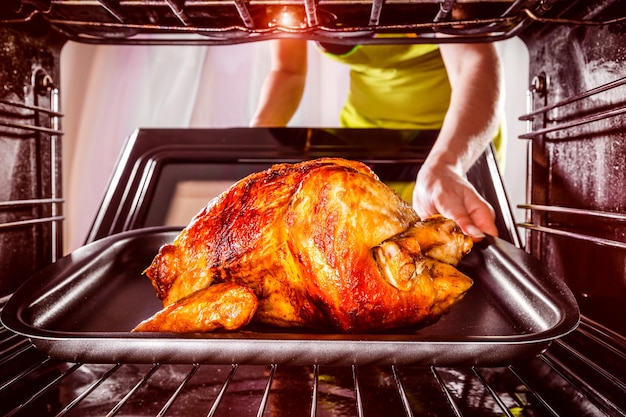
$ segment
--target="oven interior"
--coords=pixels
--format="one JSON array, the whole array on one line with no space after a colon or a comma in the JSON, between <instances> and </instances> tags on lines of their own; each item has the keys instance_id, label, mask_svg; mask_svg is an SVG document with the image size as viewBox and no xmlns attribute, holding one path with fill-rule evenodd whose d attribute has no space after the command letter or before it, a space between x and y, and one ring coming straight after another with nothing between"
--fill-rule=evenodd
<instances>
[{"instance_id":1,"label":"oven interior","mask_svg":"<svg viewBox=\"0 0 626 417\"><path fill-rule=\"evenodd\" d=\"M626 17L618 0L571 1L447 1L289 1L119 0L9 0L0 4L1 77L3 85L0 101L0 155L5 179L0 185L0 293L3 305L22 282L61 257L63 212L62 177L62 113L59 105L60 49L67 40L101 44L230 44L291 36L342 43L445 42L492 42L518 35L529 48L530 61L526 115L528 132L518 139L528 142L526 220L513 225L504 189L496 193L502 234L564 278L579 303L583 318L577 330L553 342L544 353L501 367L471 367L337 366L311 363L307 366L224 364L85 364L61 361L42 354L26 339L0 327L0 412L4 415L302 415L467 415L626 416L626 345L624 321L626 254L626 130L624 125L626 76ZM151 222L161 222L163 213L141 211L141 198L127 199L123 186L109 189L93 226L89 241ZM499 177L492 172L488 187L498 189ZM525 230L521 240L517 238L517 229Z\"/></svg>"}]
</instances>

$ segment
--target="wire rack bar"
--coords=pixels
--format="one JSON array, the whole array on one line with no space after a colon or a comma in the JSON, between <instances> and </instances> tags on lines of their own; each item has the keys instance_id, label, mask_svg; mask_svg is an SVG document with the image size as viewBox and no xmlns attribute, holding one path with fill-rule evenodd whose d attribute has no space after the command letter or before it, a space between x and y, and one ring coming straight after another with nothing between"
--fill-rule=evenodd
<instances>
[{"instance_id":1,"label":"wire rack bar","mask_svg":"<svg viewBox=\"0 0 626 417\"><path fill-rule=\"evenodd\" d=\"M50 390L55 389L59 385L62 380L66 378L77 370L82 364L75 364L63 373L52 380L41 389L34 393L22 404L7 414L5 417L11 417L18 413L24 408L42 396ZM42 365L50 359L46 358L44 363L40 364Z\"/></svg>"},{"instance_id":2,"label":"wire rack bar","mask_svg":"<svg viewBox=\"0 0 626 417\"><path fill-rule=\"evenodd\" d=\"M456 417L462 417L461 411L456 403L452 394L448 389L445 383L439 373L435 367L431 367L431 372L446 398L449 405L451 409Z\"/></svg>"},{"instance_id":3,"label":"wire rack bar","mask_svg":"<svg viewBox=\"0 0 626 417\"><path fill-rule=\"evenodd\" d=\"M370 15L369 24L371 26L376 26L378 25L380 21L380 17L383 9L384 0L373 0L372 3Z\"/></svg>"},{"instance_id":4,"label":"wire rack bar","mask_svg":"<svg viewBox=\"0 0 626 417\"><path fill-rule=\"evenodd\" d=\"M594 210L581 209L568 207L531 204L520 204L516 206L521 209L554 213L559 213L595 217L611 220L626 221L626 214Z\"/></svg>"},{"instance_id":5,"label":"wire rack bar","mask_svg":"<svg viewBox=\"0 0 626 417\"><path fill-rule=\"evenodd\" d=\"M102 5L102 6L113 18L119 22L124 23L124 15L119 8L118 3L120 2L116 2L109 0L98 0L98 3Z\"/></svg>"},{"instance_id":6,"label":"wire rack bar","mask_svg":"<svg viewBox=\"0 0 626 417\"><path fill-rule=\"evenodd\" d=\"M257 412L257 417L262 417L269 398L271 386L274 378L277 367L277 364L270 364L270 373L268 377L267 382L263 394L262 399Z\"/></svg>"},{"instance_id":7,"label":"wire rack bar","mask_svg":"<svg viewBox=\"0 0 626 417\"><path fill-rule=\"evenodd\" d=\"M476 367L471 367L474 374L489 393L505 415L508 417L514 417L514 416L506 405L497 393L478 370Z\"/></svg>"},{"instance_id":8,"label":"wire rack bar","mask_svg":"<svg viewBox=\"0 0 626 417\"><path fill-rule=\"evenodd\" d=\"M315 27L319 25L319 22L317 12L317 8L315 0L304 0L304 6L306 15L307 23L308 27Z\"/></svg>"},{"instance_id":9,"label":"wire rack bar","mask_svg":"<svg viewBox=\"0 0 626 417\"><path fill-rule=\"evenodd\" d=\"M0 386L0 393L6 389L16 383L20 380L36 370L44 366L49 360L49 358L44 358L42 361L33 363L28 367L24 369L13 377L8 380ZM10 360L14 360L15 358L29 350L30 350L31 346L24 349L20 349L8 358Z\"/></svg>"},{"instance_id":10,"label":"wire rack bar","mask_svg":"<svg viewBox=\"0 0 626 417\"><path fill-rule=\"evenodd\" d=\"M313 377L312 398L310 412L310 417L315 417L317 414L317 404L319 389L319 365L315 364L313 367Z\"/></svg>"},{"instance_id":11,"label":"wire rack bar","mask_svg":"<svg viewBox=\"0 0 626 417\"><path fill-rule=\"evenodd\" d=\"M11 100L0 99L0 104L8 106L15 108L18 108L35 112L39 112L52 116L62 117L63 113L47 108L39 106L28 105L20 102L11 101ZM24 115L19 115L22 116Z\"/></svg>"},{"instance_id":12,"label":"wire rack bar","mask_svg":"<svg viewBox=\"0 0 626 417\"><path fill-rule=\"evenodd\" d=\"M9 222L0 224L0 230L6 229L26 226L39 224L46 223L50 223L62 221L64 220L64 216L53 216L51 217L37 218L33 219L18 221Z\"/></svg>"},{"instance_id":13,"label":"wire rack bar","mask_svg":"<svg viewBox=\"0 0 626 417\"><path fill-rule=\"evenodd\" d=\"M541 226L530 223L517 223L517 226L523 228L549 234L557 235L581 240L601 245L622 249L626 249L626 243L624 242L608 239L588 235L545 226Z\"/></svg>"},{"instance_id":14,"label":"wire rack bar","mask_svg":"<svg viewBox=\"0 0 626 417\"><path fill-rule=\"evenodd\" d=\"M156 416L157 417L161 417L166 415L167 411L178 397L183 390L187 385L191 379L199 369L200 365L194 364L190 371L179 385L175 391L168 399L166 403Z\"/></svg>"},{"instance_id":15,"label":"wire rack bar","mask_svg":"<svg viewBox=\"0 0 626 417\"><path fill-rule=\"evenodd\" d=\"M609 415L626 416L626 414L615 405L612 401L607 398L598 390L591 385L583 378L578 377L575 373L566 371L567 367L555 356L549 354L545 354L540 357L549 367L569 384L574 387L579 391L587 394L587 398L596 400L593 402L596 406L609 412ZM576 354L575 356L579 357L580 355Z\"/></svg>"},{"instance_id":16,"label":"wire rack bar","mask_svg":"<svg viewBox=\"0 0 626 417\"><path fill-rule=\"evenodd\" d=\"M2 326L2 324L0 321L0 346L11 346L11 340L16 338L23 339ZM10 297L10 295L4 297L0 297L0 313L3 306ZM6 348L0 351L0 364L2 364L2 359L3 355L7 352Z\"/></svg>"},{"instance_id":17,"label":"wire rack bar","mask_svg":"<svg viewBox=\"0 0 626 417\"><path fill-rule=\"evenodd\" d=\"M166 0L166 2L169 6L174 15L175 15L182 24L186 26L190 24L189 19L186 14L183 7L182 3L182 1L180 5L175 1L173 0Z\"/></svg>"},{"instance_id":18,"label":"wire rack bar","mask_svg":"<svg viewBox=\"0 0 626 417\"><path fill-rule=\"evenodd\" d=\"M13 129L24 130L24 131L42 133L52 135L62 135L65 133L62 131L57 129L42 127L43 126L32 125L20 123L15 123L0 121L0 126ZM6 134L11 134L14 132L7 131Z\"/></svg>"},{"instance_id":19,"label":"wire rack bar","mask_svg":"<svg viewBox=\"0 0 626 417\"><path fill-rule=\"evenodd\" d=\"M10 362L28 350L32 349L32 345L25 339L19 336L12 334L4 329L0 335L2 338L2 342L7 344L8 346L0 352L0 367L5 364ZM4 384L0 388L0 392L3 390Z\"/></svg>"},{"instance_id":20,"label":"wire rack bar","mask_svg":"<svg viewBox=\"0 0 626 417\"><path fill-rule=\"evenodd\" d=\"M516 377L528 390L537 401L554 417L559 417L559 414L550 403L541 395L537 391L533 389L526 379L512 366L510 366L509 369Z\"/></svg>"},{"instance_id":21,"label":"wire rack bar","mask_svg":"<svg viewBox=\"0 0 626 417\"><path fill-rule=\"evenodd\" d=\"M456 2L456 0L444 0L439 4L440 8L437 14L434 19L435 22L438 22L446 18L451 12L453 7Z\"/></svg>"},{"instance_id":22,"label":"wire rack bar","mask_svg":"<svg viewBox=\"0 0 626 417\"><path fill-rule=\"evenodd\" d=\"M557 102L550 105L538 108L519 117L519 120L524 121L532 120L534 116L540 115L560 107L562 107L573 103L600 93L617 88L626 84L626 78L622 78L595 88L586 91L582 93L570 96L566 99Z\"/></svg>"},{"instance_id":23,"label":"wire rack bar","mask_svg":"<svg viewBox=\"0 0 626 417\"><path fill-rule=\"evenodd\" d=\"M589 116L579 118L575 120L563 123L559 123L552 126L536 130L530 133L522 134L518 136L521 139L532 139L550 133L558 131L563 131L574 127L615 117L626 114L626 106L619 106L606 111L599 112Z\"/></svg>"},{"instance_id":24,"label":"wire rack bar","mask_svg":"<svg viewBox=\"0 0 626 417\"><path fill-rule=\"evenodd\" d=\"M241 19L246 29L250 29L254 28L254 24L251 13L246 5L245 0L234 0L235 5Z\"/></svg>"},{"instance_id":25,"label":"wire rack bar","mask_svg":"<svg viewBox=\"0 0 626 417\"><path fill-rule=\"evenodd\" d=\"M219 405L226 392L226 391L232 380L238 368L238 364L233 364L230 371L228 376L221 388L207 416L210 417L214 416Z\"/></svg>"},{"instance_id":26,"label":"wire rack bar","mask_svg":"<svg viewBox=\"0 0 626 417\"><path fill-rule=\"evenodd\" d=\"M356 398L356 402L357 412L358 417L364 417L364 409L358 374L358 368L356 365L352 365L352 372L354 384L354 389Z\"/></svg>"},{"instance_id":27,"label":"wire rack bar","mask_svg":"<svg viewBox=\"0 0 626 417\"><path fill-rule=\"evenodd\" d=\"M118 413L119 411L136 392L142 387L143 387L153 374L160 368L161 364L154 364L150 370L140 379L134 387L130 389L128 393L121 399L107 415L108 416L112 416Z\"/></svg>"},{"instance_id":28,"label":"wire rack bar","mask_svg":"<svg viewBox=\"0 0 626 417\"><path fill-rule=\"evenodd\" d=\"M558 340L554 343L564 350L571 356L575 357L577 361L593 370L596 373L600 375L605 379L611 381L611 384L626 394L626 385L617 377L607 370L600 367L582 353L567 343ZM579 383L588 385L585 380L580 379ZM555 355L546 354L546 358L553 358ZM601 392L593 395L602 396ZM559 359L551 359L556 363ZM623 357L625 353L621 352L621 356Z\"/></svg>"},{"instance_id":29,"label":"wire rack bar","mask_svg":"<svg viewBox=\"0 0 626 417\"><path fill-rule=\"evenodd\" d=\"M400 378L398 374L397 367L392 365L392 371L393 377L397 387L399 395L401 399L403 405L406 412L407 417L413 417L414 415L411 407L409 401L406 391Z\"/></svg>"},{"instance_id":30,"label":"wire rack bar","mask_svg":"<svg viewBox=\"0 0 626 417\"><path fill-rule=\"evenodd\" d=\"M626 339L620 338L611 330L588 318L583 316L580 324L576 331L583 335L594 343L609 351L613 354L619 356L621 359L626 360Z\"/></svg>"},{"instance_id":31,"label":"wire rack bar","mask_svg":"<svg viewBox=\"0 0 626 417\"><path fill-rule=\"evenodd\" d=\"M78 404L92 393L97 388L104 382L112 376L123 364L117 364L112 367L99 378L95 380L82 392L76 397L65 407L58 413L56 417L60 417L65 415L73 409Z\"/></svg>"}]
</instances>

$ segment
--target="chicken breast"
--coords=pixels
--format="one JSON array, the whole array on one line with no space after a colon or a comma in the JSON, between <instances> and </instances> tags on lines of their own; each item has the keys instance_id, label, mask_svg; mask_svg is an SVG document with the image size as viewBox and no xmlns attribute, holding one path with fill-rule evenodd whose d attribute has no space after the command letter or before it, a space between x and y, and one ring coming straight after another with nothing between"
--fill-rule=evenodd
<instances>
[{"instance_id":1,"label":"chicken breast","mask_svg":"<svg viewBox=\"0 0 626 417\"><path fill-rule=\"evenodd\" d=\"M455 268L460 259L471 250L472 242L452 220L438 216L421 221L414 210L362 163L336 158L323 158L295 164L280 164L242 179L207 205L171 243L163 246L145 272L163 303L164 309L138 326L135 331L178 331L170 326L159 326L170 311L178 311L175 322L190 321L190 326L180 325L181 331L213 331L216 326L199 326L201 310L212 308L210 303L202 301L203 309L191 308L195 296L201 301L201 292L220 283L231 283L251 290L257 300L244 297L234 302L250 304L240 313L255 322L281 327L296 327L341 332L375 332L417 324L440 316L464 296L473 281ZM176 309L177 303L185 303L187 315Z\"/></svg>"}]
</instances>

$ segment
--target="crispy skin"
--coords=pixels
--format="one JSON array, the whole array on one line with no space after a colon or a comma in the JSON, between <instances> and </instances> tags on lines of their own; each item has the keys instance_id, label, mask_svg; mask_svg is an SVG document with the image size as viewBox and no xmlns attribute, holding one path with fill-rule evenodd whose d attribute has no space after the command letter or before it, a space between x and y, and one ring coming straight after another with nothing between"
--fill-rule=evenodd
<instances>
[{"instance_id":1,"label":"crispy skin","mask_svg":"<svg viewBox=\"0 0 626 417\"><path fill-rule=\"evenodd\" d=\"M244 178L214 200L192 220L172 244L164 245L146 271L165 307L191 294L220 282L231 282L251 289L259 300L253 321L284 327L304 327L345 332L370 332L412 325L438 316L448 310L472 286L472 281L453 267L471 248L471 239L463 234L455 223L440 216L421 222L414 210L362 163L334 158L323 158L296 164L281 164Z\"/></svg>"},{"instance_id":2,"label":"crispy skin","mask_svg":"<svg viewBox=\"0 0 626 417\"><path fill-rule=\"evenodd\" d=\"M155 331L168 332L205 332L219 329L230 330L238 329L248 324L252 319L258 304L257 298L249 288L230 283L220 283L199 290L180 300L168 306L150 318L137 325L132 331L139 332L151 332Z\"/></svg>"}]
</instances>

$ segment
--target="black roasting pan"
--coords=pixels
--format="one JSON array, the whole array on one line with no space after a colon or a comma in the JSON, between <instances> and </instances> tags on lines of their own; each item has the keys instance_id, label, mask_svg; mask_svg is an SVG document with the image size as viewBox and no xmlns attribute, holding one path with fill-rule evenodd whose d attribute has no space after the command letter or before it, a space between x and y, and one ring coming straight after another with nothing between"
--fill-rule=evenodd
<instances>
[{"instance_id":1,"label":"black roasting pan","mask_svg":"<svg viewBox=\"0 0 626 417\"><path fill-rule=\"evenodd\" d=\"M357 365L376 364L457 366L462 365L498 366L508 364L517 359L542 353L553 340L575 330L580 318L578 306L572 294L561 278L554 275L524 251L499 238L489 237L476 245L460 264L460 269L474 279L475 283L466 296L436 323L422 328L392 333L353 335L253 329L230 333L190 334L134 333L129 332L137 323L159 310L160 304L149 281L142 273L162 244L172 241L181 229L161 226L120 233L85 245L31 277L11 297L2 312L1 319L6 328L29 338L37 348L53 357L69 361L103 363L132 362L140 363L291 364Z\"/></svg>"}]
</instances>

